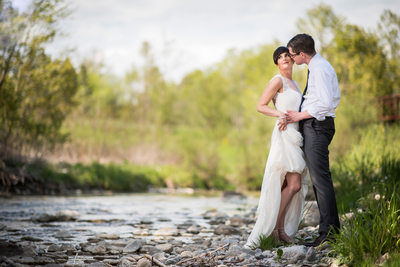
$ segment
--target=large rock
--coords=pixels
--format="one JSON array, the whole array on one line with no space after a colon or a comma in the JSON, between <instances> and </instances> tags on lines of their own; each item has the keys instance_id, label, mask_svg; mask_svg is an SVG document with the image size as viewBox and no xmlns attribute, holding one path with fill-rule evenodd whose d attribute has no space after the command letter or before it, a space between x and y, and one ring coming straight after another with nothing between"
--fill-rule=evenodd
<instances>
[{"instance_id":1,"label":"large rock","mask_svg":"<svg viewBox=\"0 0 400 267\"><path fill-rule=\"evenodd\" d=\"M294 246L282 248L283 254L282 253L282 258L288 260L290 264L291 263L295 263L300 260L302 260L305 258L307 251L307 247L306 247L302 245L296 245Z\"/></svg>"},{"instance_id":2,"label":"large rock","mask_svg":"<svg viewBox=\"0 0 400 267\"><path fill-rule=\"evenodd\" d=\"M35 222L43 222L62 221L76 221L80 214L78 212L70 210L62 210L55 214L46 214L48 213L34 214L31 219L31 220Z\"/></svg>"},{"instance_id":3,"label":"large rock","mask_svg":"<svg viewBox=\"0 0 400 267\"><path fill-rule=\"evenodd\" d=\"M303 222L304 226L316 226L318 225L320 220L320 216L317 203L316 201L307 201L304 208L303 218Z\"/></svg>"},{"instance_id":4,"label":"large rock","mask_svg":"<svg viewBox=\"0 0 400 267\"><path fill-rule=\"evenodd\" d=\"M142 247L143 243L141 240L133 240L126 245L123 250L123 253L134 253L140 249Z\"/></svg>"},{"instance_id":5,"label":"large rock","mask_svg":"<svg viewBox=\"0 0 400 267\"><path fill-rule=\"evenodd\" d=\"M215 230L215 234L220 235L239 235L242 233L239 230L231 226L227 225L219 225Z\"/></svg>"}]
</instances>

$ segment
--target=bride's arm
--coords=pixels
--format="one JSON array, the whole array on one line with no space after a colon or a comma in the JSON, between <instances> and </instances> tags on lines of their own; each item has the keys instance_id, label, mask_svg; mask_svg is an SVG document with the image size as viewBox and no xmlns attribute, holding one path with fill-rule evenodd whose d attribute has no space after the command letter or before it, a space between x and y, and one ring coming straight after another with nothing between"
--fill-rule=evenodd
<instances>
[{"instance_id":1,"label":"bride's arm","mask_svg":"<svg viewBox=\"0 0 400 267\"><path fill-rule=\"evenodd\" d=\"M268 105L273 98L276 94L282 87L283 86L282 81L280 78L276 77L267 85L258 102L257 109L257 111L266 115L269 116L281 118L285 118L285 114L282 112L272 108L268 106Z\"/></svg>"}]
</instances>

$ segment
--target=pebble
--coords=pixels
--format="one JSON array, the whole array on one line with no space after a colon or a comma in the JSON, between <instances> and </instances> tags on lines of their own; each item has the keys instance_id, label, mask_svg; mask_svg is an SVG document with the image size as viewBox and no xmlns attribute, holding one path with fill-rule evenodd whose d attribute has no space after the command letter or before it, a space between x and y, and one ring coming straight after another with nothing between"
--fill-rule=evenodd
<instances>
[{"instance_id":1,"label":"pebble","mask_svg":"<svg viewBox=\"0 0 400 267\"><path fill-rule=\"evenodd\" d=\"M178 234L178 230L176 228L168 227L164 227L166 228L161 228L152 234L155 236L177 236Z\"/></svg>"},{"instance_id":2,"label":"pebble","mask_svg":"<svg viewBox=\"0 0 400 267\"><path fill-rule=\"evenodd\" d=\"M59 251L61 250L61 246L55 245L57 244L53 244L49 246L47 250L49 252L54 252Z\"/></svg>"},{"instance_id":3,"label":"pebble","mask_svg":"<svg viewBox=\"0 0 400 267\"><path fill-rule=\"evenodd\" d=\"M150 261L147 259L144 258L140 259L137 263L137 267L151 267L152 265Z\"/></svg>"},{"instance_id":4,"label":"pebble","mask_svg":"<svg viewBox=\"0 0 400 267\"><path fill-rule=\"evenodd\" d=\"M185 258L189 258L193 257L193 253L190 251L183 251L180 255L180 257Z\"/></svg>"},{"instance_id":5,"label":"pebble","mask_svg":"<svg viewBox=\"0 0 400 267\"><path fill-rule=\"evenodd\" d=\"M154 246L152 245L145 245L140 249L140 253L141 252L148 254L153 255L160 252L162 251L158 249Z\"/></svg>"},{"instance_id":6,"label":"pebble","mask_svg":"<svg viewBox=\"0 0 400 267\"><path fill-rule=\"evenodd\" d=\"M161 244L156 246L156 248L164 252L168 253L172 252L173 248L172 244L166 243L168 244Z\"/></svg>"},{"instance_id":7,"label":"pebble","mask_svg":"<svg viewBox=\"0 0 400 267\"><path fill-rule=\"evenodd\" d=\"M215 230L215 234L220 235L234 235L241 234L240 230L239 230L234 227L227 225L219 225Z\"/></svg>"},{"instance_id":8,"label":"pebble","mask_svg":"<svg viewBox=\"0 0 400 267\"><path fill-rule=\"evenodd\" d=\"M119 262L117 266L120 267L133 267L137 265L133 262L125 258L122 258Z\"/></svg>"},{"instance_id":9,"label":"pebble","mask_svg":"<svg viewBox=\"0 0 400 267\"><path fill-rule=\"evenodd\" d=\"M99 233L101 234L97 234L96 237L96 238L103 239L112 240L116 240L120 239L120 236L116 234L111 234L103 233Z\"/></svg>"},{"instance_id":10,"label":"pebble","mask_svg":"<svg viewBox=\"0 0 400 267\"><path fill-rule=\"evenodd\" d=\"M193 234L197 234L199 233L201 229L196 225L194 225L190 226L187 230L187 232Z\"/></svg>"},{"instance_id":11,"label":"pebble","mask_svg":"<svg viewBox=\"0 0 400 267\"><path fill-rule=\"evenodd\" d=\"M90 267L106 267L110 266L103 262L95 262L91 263L85 266Z\"/></svg>"}]
</instances>

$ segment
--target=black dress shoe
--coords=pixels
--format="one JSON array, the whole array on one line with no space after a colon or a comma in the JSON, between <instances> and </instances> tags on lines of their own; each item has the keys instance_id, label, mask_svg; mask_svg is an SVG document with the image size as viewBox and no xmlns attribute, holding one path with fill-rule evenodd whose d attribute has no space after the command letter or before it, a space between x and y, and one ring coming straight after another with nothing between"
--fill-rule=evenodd
<instances>
[{"instance_id":1,"label":"black dress shoe","mask_svg":"<svg viewBox=\"0 0 400 267\"><path fill-rule=\"evenodd\" d=\"M313 242L310 242L304 243L305 246L310 247L316 247L323 243L327 242L329 239L329 237L327 233L322 233L324 234L320 234Z\"/></svg>"}]
</instances>

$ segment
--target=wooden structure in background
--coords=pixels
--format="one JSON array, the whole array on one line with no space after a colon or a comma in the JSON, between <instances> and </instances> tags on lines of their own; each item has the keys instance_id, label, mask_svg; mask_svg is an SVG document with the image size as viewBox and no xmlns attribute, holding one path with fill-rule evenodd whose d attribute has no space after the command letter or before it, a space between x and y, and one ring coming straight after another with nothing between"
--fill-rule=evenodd
<instances>
[{"instance_id":1,"label":"wooden structure in background","mask_svg":"<svg viewBox=\"0 0 400 267\"><path fill-rule=\"evenodd\" d=\"M380 106L380 116L381 120L385 122L396 121L400 121L400 95L388 95L379 98Z\"/></svg>"}]
</instances>

